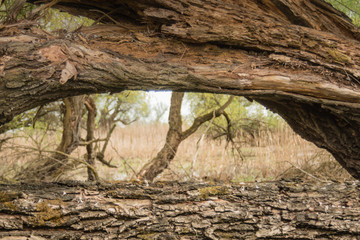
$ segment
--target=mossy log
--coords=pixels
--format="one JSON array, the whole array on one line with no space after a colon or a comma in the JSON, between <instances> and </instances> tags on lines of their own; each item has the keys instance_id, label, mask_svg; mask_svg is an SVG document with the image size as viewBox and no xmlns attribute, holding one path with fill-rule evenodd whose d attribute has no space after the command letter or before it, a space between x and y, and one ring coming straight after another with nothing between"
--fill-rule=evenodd
<instances>
[{"instance_id":1,"label":"mossy log","mask_svg":"<svg viewBox=\"0 0 360 240\"><path fill-rule=\"evenodd\" d=\"M7 239L360 239L360 191L358 182L334 183L315 183L296 181L278 181L273 182L234 184L229 185L219 184L196 183L160 182L149 185L131 182L117 183L92 183L76 182L0 185L0 239Z\"/></svg>"}]
</instances>

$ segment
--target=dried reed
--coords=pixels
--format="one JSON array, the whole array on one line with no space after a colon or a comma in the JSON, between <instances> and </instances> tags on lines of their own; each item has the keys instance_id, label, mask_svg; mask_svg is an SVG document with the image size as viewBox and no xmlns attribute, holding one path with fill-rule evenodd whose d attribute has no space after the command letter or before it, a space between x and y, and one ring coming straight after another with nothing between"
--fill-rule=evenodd
<instances>
[{"instance_id":1,"label":"dried reed","mask_svg":"<svg viewBox=\"0 0 360 240\"><path fill-rule=\"evenodd\" d=\"M311 176L323 181L332 180L346 180L351 178L347 172L340 167L330 154L311 143L306 141L294 133L288 125L282 123L276 131L262 131L256 134L256 138L247 140L237 139L239 143L236 147L241 151L242 156L230 145L220 141L206 138L199 142L204 130L200 130L181 144L175 158L167 170L162 173L157 180L202 180L234 182L274 180L281 178L307 178ZM155 123L151 124L135 124L122 128L115 129L105 155L106 160L112 160L112 164L119 167L115 169L109 168L98 163L96 167L101 178L111 181L122 180L130 180L142 166L156 155L163 145L168 128L166 124ZM42 149L51 150L55 149L56 143L60 139L53 133L43 136L40 131L32 130L31 134L26 131L7 143L0 153L0 162L3 167L0 171L0 176L5 179L11 180L17 171L21 171L26 164L34 164L34 160L39 161ZM84 165L74 164L74 170L66 173L60 178L67 179L86 180L86 169ZM80 148L72 154L75 158L81 159L85 152L85 148ZM107 132L98 130L97 137L104 137ZM31 146L39 151L31 151L23 146ZM196 161L192 160L196 154Z\"/></svg>"}]
</instances>

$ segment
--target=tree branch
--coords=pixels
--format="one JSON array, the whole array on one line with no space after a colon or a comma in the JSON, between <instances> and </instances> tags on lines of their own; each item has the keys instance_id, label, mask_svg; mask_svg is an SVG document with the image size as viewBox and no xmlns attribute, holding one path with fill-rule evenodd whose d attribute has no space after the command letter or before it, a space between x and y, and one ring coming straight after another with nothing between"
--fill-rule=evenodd
<instances>
[{"instance_id":1,"label":"tree branch","mask_svg":"<svg viewBox=\"0 0 360 240\"><path fill-rule=\"evenodd\" d=\"M219 108L215 110L204 115L200 116L196 118L195 119L191 127L190 127L182 133L182 137L183 141L185 139L195 132L203 123L208 121L214 118L216 118L222 115L223 114L225 109L230 105L234 98L233 96L230 96L227 102Z\"/></svg>"}]
</instances>

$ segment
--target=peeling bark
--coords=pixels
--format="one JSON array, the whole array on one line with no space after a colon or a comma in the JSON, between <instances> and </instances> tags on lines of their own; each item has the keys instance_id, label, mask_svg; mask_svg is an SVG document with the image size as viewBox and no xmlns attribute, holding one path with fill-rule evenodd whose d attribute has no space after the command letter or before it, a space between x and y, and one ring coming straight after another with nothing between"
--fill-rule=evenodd
<instances>
[{"instance_id":1,"label":"peeling bark","mask_svg":"<svg viewBox=\"0 0 360 240\"><path fill-rule=\"evenodd\" d=\"M359 239L360 231L358 220L360 211L359 186L357 182L341 183L322 183L288 182L277 182L251 183L233 185L217 185L201 183L160 183L145 185L131 183L99 184L69 182L57 183L0 185L0 238L21 239L189 239Z\"/></svg>"},{"instance_id":2,"label":"peeling bark","mask_svg":"<svg viewBox=\"0 0 360 240\"><path fill-rule=\"evenodd\" d=\"M263 0L259 1L181 0L150 0L128 1L120 0L105 2L79 0L75 1L68 0L59 2L54 6L71 13L84 15L109 24L81 29L74 33L67 33L65 39L54 37L35 28L20 29L27 24L2 26L0 34L0 89L0 123L7 122L15 115L29 109L62 97L103 92L116 92L124 90L159 90L196 91L248 96L264 104L274 111L280 113L301 136L321 147L328 149L343 166L356 178L360 179L360 150L358 146L360 117L360 30L351 24L350 20L322 0Z\"/></svg>"}]
</instances>

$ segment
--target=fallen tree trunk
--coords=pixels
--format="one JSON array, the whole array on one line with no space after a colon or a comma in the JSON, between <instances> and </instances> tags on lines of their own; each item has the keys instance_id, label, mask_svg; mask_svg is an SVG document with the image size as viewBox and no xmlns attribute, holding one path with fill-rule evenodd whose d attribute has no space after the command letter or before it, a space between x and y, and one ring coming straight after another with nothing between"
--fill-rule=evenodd
<instances>
[{"instance_id":1,"label":"fallen tree trunk","mask_svg":"<svg viewBox=\"0 0 360 240\"><path fill-rule=\"evenodd\" d=\"M118 0L99 4L98 1L68 0L57 2L55 6L65 11L90 17L102 22L113 23L106 25L98 25L56 38L35 28L25 22L0 27L0 51L3 55L0 59L0 123L6 123L15 115L37 106L63 97L100 92L118 92L124 90L159 90L196 91L248 96L282 115L294 130L306 139L330 151L348 172L360 180L360 49L359 45L360 31L346 16L321 0L222 1L218 0L203 1L171 0L167 1L153 0L126 1Z\"/></svg>"},{"instance_id":2,"label":"fallen tree trunk","mask_svg":"<svg viewBox=\"0 0 360 240\"><path fill-rule=\"evenodd\" d=\"M32 184L0 185L0 238L18 239L179 239L356 239L360 237L359 219L360 215L359 182L339 183L313 183L280 181L273 182L220 185L197 183L160 182L155 184L147 185L132 183L100 184L71 182Z\"/></svg>"}]
</instances>

